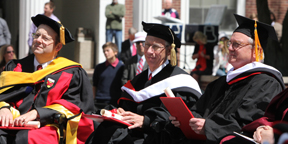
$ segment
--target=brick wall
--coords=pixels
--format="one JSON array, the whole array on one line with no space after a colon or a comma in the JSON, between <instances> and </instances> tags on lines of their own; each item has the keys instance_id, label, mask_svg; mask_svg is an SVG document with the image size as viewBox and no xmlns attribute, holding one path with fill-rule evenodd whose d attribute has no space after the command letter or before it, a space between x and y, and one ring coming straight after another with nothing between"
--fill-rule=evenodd
<instances>
[{"instance_id":1,"label":"brick wall","mask_svg":"<svg viewBox=\"0 0 288 144\"><path fill-rule=\"evenodd\" d=\"M287 11L288 5L288 0L268 0L268 5L270 10L275 14L277 22L281 23L282 24L284 18ZM256 1L257 0L246 0L246 17L248 17L253 13L257 14Z\"/></svg>"},{"instance_id":2,"label":"brick wall","mask_svg":"<svg viewBox=\"0 0 288 144\"><path fill-rule=\"evenodd\" d=\"M124 34L124 39L122 39L122 41L126 40L128 37L128 29L132 27L133 25L133 0L125 0L125 6L126 10L125 17L125 25L123 31L122 31L125 35Z\"/></svg>"}]
</instances>

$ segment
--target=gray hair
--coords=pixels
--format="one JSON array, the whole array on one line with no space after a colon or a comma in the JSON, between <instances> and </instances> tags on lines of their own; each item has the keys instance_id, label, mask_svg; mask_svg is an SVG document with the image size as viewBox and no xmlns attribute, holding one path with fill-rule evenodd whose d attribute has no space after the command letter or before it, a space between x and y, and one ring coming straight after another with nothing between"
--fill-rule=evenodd
<instances>
[{"instance_id":1,"label":"gray hair","mask_svg":"<svg viewBox=\"0 0 288 144\"><path fill-rule=\"evenodd\" d=\"M130 29L129 27L128 34L132 34L133 35L139 31L133 27L131 27Z\"/></svg>"},{"instance_id":2,"label":"gray hair","mask_svg":"<svg viewBox=\"0 0 288 144\"><path fill-rule=\"evenodd\" d=\"M165 48L171 46L171 45L172 44L167 41L165 41Z\"/></svg>"},{"instance_id":3,"label":"gray hair","mask_svg":"<svg viewBox=\"0 0 288 144\"><path fill-rule=\"evenodd\" d=\"M251 45L253 49L254 46L254 40L250 37L248 37L248 41Z\"/></svg>"}]
</instances>

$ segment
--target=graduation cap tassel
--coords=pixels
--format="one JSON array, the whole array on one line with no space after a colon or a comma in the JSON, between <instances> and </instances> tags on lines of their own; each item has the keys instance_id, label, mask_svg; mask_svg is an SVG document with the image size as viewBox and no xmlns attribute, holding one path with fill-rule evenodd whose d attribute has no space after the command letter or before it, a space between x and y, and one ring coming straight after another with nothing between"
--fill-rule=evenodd
<instances>
[{"instance_id":1,"label":"graduation cap tassel","mask_svg":"<svg viewBox=\"0 0 288 144\"><path fill-rule=\"evenodd\" d=\"M172 66L176 66L176 62L177 64L176 59L177 61L175 49L175 44L173 44L175 43L171 44L172 49L171 50L171 56L170 54L171 64Z\"/></svg>"},{"instance_id":2,"label":"graduation cap tassel","mask_svg":"<svg viewBox=\"0 0 288 144\"><path fill-rule=\"evenodd\" d=\"M176 66L177 62L177 59L175 49L176 45L174 43L174 39L173 32L172 34L170 27L169 30L172 36L173 42L171 45L172 48L171 49L170 59L171 63L172 66Z\"/></svg>"},{"instance_id":3,"label":"graduation cap tassel","mask_svg":"<svg viewBox=\"0 0 288 144\"><path fill-rule=\"evenodd\" d=\"M257 29L257 23L255 19L255 25L254 23L255 31L254 29L255 41L255 49L256 61L258 62L263 59L263 52L262 47L260 43L258 34Z\"/></svg>"},{"instance_id":4,"label":"graduation cap tassel","mask_svg":"<svg viewBox=\"0 0 288 144\"><path fill-rule=\"evenodd\" d=\"M62 26L60 28L60 41L64 46L65 44L65 29L63 25L59 22Z\"/></svg>"}]
</instances>

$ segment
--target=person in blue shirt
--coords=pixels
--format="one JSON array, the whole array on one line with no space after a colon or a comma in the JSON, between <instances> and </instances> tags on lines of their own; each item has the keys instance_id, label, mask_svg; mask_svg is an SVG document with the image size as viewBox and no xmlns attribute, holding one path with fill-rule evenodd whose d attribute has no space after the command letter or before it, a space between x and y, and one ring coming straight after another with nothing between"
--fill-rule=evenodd
<instances>
[{"instance_id":1,"label":"person in blue shirt","mask_svg":"<svg viewBox=\"0 0 288 144\"><path fill-rule=\"evenodd\" d=\"M101 108L109 104L115 104L116 106L116 103L121 94L121 85L122 87L121 80L123 74L124 66L124 65L117 57L118 52L118 48L116 44L111 42L107 42L102 46L104 55L105 55L106 61L95 66L94 72L93 75L93 89L95 101L95 105L97 108Z\"/></svg>"}]
</instances>

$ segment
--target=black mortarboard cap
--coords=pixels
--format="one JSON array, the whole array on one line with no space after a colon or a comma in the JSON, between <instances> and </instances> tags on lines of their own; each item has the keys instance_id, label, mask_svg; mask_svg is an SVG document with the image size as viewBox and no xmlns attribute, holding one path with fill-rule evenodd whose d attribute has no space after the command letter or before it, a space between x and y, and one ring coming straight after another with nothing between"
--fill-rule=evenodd
<instances>
[{"instance_id":1,"label":"black mortarboard cap","mask_svg":"<svg viewBox=\"0 0 288 144\"><path fill-rule=\"evenodd\" d=\"M255 40L254 38L255 36L254 32L255 28L255 20L250 19L236 14L234 14L236 20L239 25L234 32L238 32L242 33ZM257 30L259 38L260 43L263 48L266 48L267 40L269 38L274 39L272 40L277 40L277 36L274 27L273 27L270 25L257 21Z\"/></svg>"},{"instance_id":2,"label":"black mortarboard cap","mask_svg":"<svg viewBox=\"0 0 288 144\"><path fill-rule=\"evenodd\" d=\"M146 23L142 21L143 29L146 33L147 31L147 36L154 36L162 39L167 41L168 42L172 44L174 43L176 46L176 48L180 48L181 44L180 40L177 37L173 31L173 30L170 29L169 26L161 25L163 24L150 23Z\"/></svg>"},{"instance_id":3,"label":"black mortarboard cap","mask_svg":"<svg viewBox=\"0 0 288 144\"><path fill-rule=\"evenodd\" d=\"M74 41L74 39L71 34L69 30L63 26L60 22L57 22L50 18L42 14L39 14L34 17L31 17L32 20L36 27L37 27L42 24L48 25L50 27L57 33L60 38L60 42L65 45L67 43Z\"/></svg>"}]
</instances>

